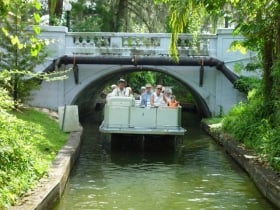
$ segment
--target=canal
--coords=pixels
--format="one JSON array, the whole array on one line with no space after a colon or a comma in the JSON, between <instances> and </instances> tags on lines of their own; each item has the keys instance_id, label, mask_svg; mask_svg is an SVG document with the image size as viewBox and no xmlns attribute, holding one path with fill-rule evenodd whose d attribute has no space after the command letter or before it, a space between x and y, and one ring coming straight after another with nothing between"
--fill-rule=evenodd
<instances>
[{"instance_id":1,"label":"canal","mask_svg":"<svg viewBox=\"0 0 280 210\"><path fill-rule=\"evenodd\" d=\"M184 141L180 152L174 152L157 144L158 149L154 151L138 150L122 147L109 153L104 151L101 145L100 136L98 129L99 123L93 115L83 122L84 129L83 140L80 157L73 170L63 196L59 203L55 206L54 210L117 209L137 210L172 209L180 210L185 209L241 209L264 210L274 209L260 193L248 176L211 138L200 129L198 117L194 114L184 113L183 118L183 125L188 131L184 137Z\"/></svg>"}]
</instances>

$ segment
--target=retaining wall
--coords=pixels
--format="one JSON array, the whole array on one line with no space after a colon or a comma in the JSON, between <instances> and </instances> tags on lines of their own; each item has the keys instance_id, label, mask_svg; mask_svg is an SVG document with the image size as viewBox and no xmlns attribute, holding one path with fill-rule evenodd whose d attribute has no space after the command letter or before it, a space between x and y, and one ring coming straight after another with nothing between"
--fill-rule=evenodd
<instances>
[{"instance_id":1,"label":"retaining wall","mask_svg":"<svg viewBox=\"0 0 280 210\"><path fill-rule=\"evenodd\" d=\"M233 139L230 135L220 132L216 129L212 129L207 125L203 123L201 127L221 145L223 146L227 153L231 155L236 162L245 170L254 182L263 195L272 203L278 208L280 209L280 173L275 171L271 169L264 163L260 162L258 156L251 150L247 148L239 142Z\"/></svg>"}]
</instances>

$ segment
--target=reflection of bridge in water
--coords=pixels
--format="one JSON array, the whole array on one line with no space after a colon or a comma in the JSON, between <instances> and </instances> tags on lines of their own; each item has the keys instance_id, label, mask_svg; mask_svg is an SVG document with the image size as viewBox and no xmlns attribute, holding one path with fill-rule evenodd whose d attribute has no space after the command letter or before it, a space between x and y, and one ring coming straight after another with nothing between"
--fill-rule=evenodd
<instances>
[{"instance_id":1,"label":"reflection of bridge in water","mask_svg":"<svg viewBox=\"0 0 280 210\"><path fill-rule=\"evenodd\" d=\"M168 55L169 52L170 34L164 33L117 33L99 32L95 33L89 32L67 32L65 27L45 27L41 35L42 37L56 40L48 48L50 56L44 65L37 68L37 71L42 71L63 70L73 66L73 72L68 72L68 79L51 83L43 82L39 91L34 92L30 103L33 105L47 107L55 109L59 106L66 104L75 104L79 105L79 109L85 111L92 108L98 95L109 81L116 79L123 74L135 71L155 71L162 72L173 77L183 83L192 94L199 110L203 116L218 115L222 109L226 113L233 105L243 99L243 95L233 88L233 82L237 77L232 71L235 63L240 63L247 64L251 58L250 54L242 54L238 52L233 52L228 50L233 40L242 40L242 37L233 37L231 33L232 29L220 29L216 35L203 35L199 37L197 42L192 42L192 36L185 34L179 35L178 44L178 50L180 57L179 63L174 62Z\"/></svg>"}]
</instances>

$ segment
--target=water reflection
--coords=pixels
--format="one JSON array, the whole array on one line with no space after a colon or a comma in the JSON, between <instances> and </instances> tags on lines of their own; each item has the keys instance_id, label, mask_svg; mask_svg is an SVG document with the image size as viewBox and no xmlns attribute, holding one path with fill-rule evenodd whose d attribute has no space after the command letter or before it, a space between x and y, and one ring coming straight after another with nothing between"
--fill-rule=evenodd
<instances>
[{"instance_id":1,"label":"water reflection","mask_svg":"<svg viewBox=\"0 0 280 210\"><path fill-rule=\"evenodd\" d=\"M206 135L200 129L198 125L188 121L186 125L189 132L185 137L182 152L178 154L170 151L161 150L152 152L146 151L130 151L128 148L107 153L102 149L97 124L86 123L84 126L85 130L83 138L82 152L77 164L72 173L64 195L61 201L55 209L140 209L218 209L273 209L273 207L264 199L244 172Z\"/></svg>"}]
</instances>

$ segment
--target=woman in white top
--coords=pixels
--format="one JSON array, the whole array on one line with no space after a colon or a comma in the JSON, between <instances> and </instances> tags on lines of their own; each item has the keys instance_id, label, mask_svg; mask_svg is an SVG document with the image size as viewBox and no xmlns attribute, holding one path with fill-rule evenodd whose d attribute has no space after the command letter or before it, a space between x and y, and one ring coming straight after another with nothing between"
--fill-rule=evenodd
<instances>
[{"instance_id":1,"label":"woman in white top","mask_svg":"<svg viewBox=\"0 0 280 210\"><path fill-rule=\"evenodd\" d=\"M156 91L151 95L150 102L151 106L157 106L155 107L162 106L166 106L167 102L167 101L163 93L162 92L162 87L161 85L157 85L156 87Z\"/></svg>"}]
</instances>

